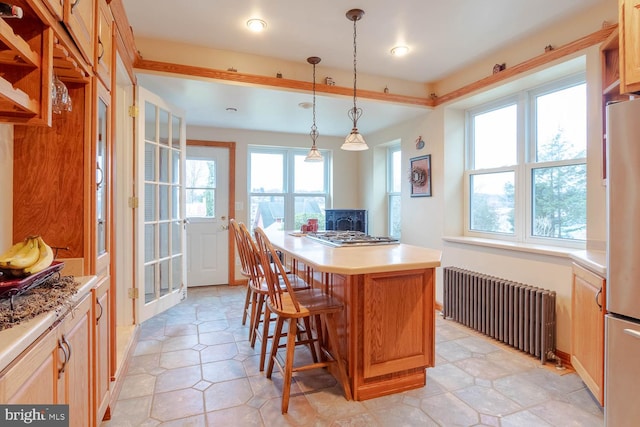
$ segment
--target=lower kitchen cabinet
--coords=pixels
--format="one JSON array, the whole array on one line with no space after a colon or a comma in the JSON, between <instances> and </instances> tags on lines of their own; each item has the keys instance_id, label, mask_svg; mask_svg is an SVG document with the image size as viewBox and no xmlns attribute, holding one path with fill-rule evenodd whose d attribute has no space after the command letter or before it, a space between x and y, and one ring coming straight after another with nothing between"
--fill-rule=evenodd
<instances>
[{"instance_id":1,"label":"lower kitchen cabinet","mask_svg":"<svg viewBox=\"0 0 640 427\"><path fill-rule=\"evenodd\" d=\"M93 406L93 377L91 373L93 356L92 339L92 300L88 293L59 323L41 337L0 375L0 402L11 404L69 404L69 426L85 427L95 425Z\"/></svg>"},{"instance_id":2,"label":"lower kitchen cabinet","mask_svg":"<svg viewBox=\"0 0 640 427\"><path fill-rule=\"evenodd\" d=\"M571 340L571 364L600 404L604 405L604 340L605 292L606 280L600 276L574 263L573 266Z\"/></svg>"},{"instance_id":3,"label":"lower kitchen cabinet","mask_svg":"<svg viewBox=\"0 0 640 427\"><path fill-rule=\"evenodd\" d=\"M58 348L57 331L52 331L43 337L23 356L18 360L0 376L0 402L10 404L24 404L57 402L57 378Z\"/></svg>"},{"instance_id":4,"label":"lower kitchen cabinet","mask_svg":"<svg viewBox=\"0 0 640 427\"><path fill-rule=\"evenodd\" d=\"M94 305L94 310L93 321L95 325L94 348L94 384L96 408L96 414L95 425L100 425L105 415L109 416L109 409L111 385L110 362L109 330L110 320L110 295L109 291L110 281L107 276L92 290Z\"/></svg>"},{"instance_id":5,"label":"lower kitchen cabinet","mask_svg":"<svg viewBox=\"0 0 640 427\"><path fill-rule=\"evenodd\" d=\"M93 425L93 389L92 362L93 358L92 339L92 300L88 294L79 303L63 320L60 327L59 339L63 348L62 354L65 359L59 364L58 393L58 403L68 403L70 417L69 426L85 427Z\"/></svg>"}]
</instances>

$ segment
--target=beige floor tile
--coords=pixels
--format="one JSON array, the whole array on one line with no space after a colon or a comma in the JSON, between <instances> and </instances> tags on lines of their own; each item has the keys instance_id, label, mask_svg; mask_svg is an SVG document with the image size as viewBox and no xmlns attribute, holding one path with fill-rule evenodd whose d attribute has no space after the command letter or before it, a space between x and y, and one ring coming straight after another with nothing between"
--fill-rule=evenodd
<instances>
[{"instance_id":1,"label":"beige floor tile","mask_svg":"<svg viewBox=\"0 0 640 427\"><path fill-rule=\"evenodd\" d=\"M603 411L577 375L569 371L557 371L551 366L541 366L539 360L441 317L436 316L436 366L427 370L427 385L421 388L362 402L346 401L336 379L321 369L294 374L288 415L281 415L282 378L278 370L269 380L258 368L260 342L252 349L248 341L248 325L240 325L245 293L245 287L214 286L189 289L187 300L141 325L137 344L110 421L103 423L102 427L208 426L259 427L285 426L312 427L480 426L508 427L519 426L603 426ZM309 350L299 348L296 355L298 361L309 360Z\"/></svg>"}]
</instances>

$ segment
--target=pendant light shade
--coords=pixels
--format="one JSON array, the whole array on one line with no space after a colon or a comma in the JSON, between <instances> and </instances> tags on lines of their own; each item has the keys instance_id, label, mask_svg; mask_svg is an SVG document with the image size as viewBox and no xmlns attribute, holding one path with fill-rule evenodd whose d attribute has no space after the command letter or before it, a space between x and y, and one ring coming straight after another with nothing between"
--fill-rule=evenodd
<instances>
[{"instance_id":1,"label":"pendant light shade","mask_svg":"<svg viewBox=\"0 0 640 427\"><path fill-rule=\"evenodd\" d=\"M316 141L319 134L317 130L316 123L316 66L322 59L318 57L307 57L307 62L313 65L313 123L311 129L310 134L312 141L312 146L310 150L305 159L305 162L320 162L324 160L316 145Z\"/></svg>"},{"instance_id":2,"label":"pendant light shade","mask_svg":"<svg viewBox=\"0 0 640 427\"><path fill-rule=\"evenodd\" d=\"M357 34L356 27L356 22L361 19L364 14L364 11L360 9L353 9L346 12L346 17L353 22L353 64L354 68L353 103L353 108L348 111L348 114L352 121L353 125L351 132L345 139L345 141L341 147L341 149L349 151L360 151L369 149L362 135L358 132L357 123L358 120L362 114L362 109L357 107L357 71L356 67L357 63L357 49L356 38Z\"/></svg>"}]
</instances>

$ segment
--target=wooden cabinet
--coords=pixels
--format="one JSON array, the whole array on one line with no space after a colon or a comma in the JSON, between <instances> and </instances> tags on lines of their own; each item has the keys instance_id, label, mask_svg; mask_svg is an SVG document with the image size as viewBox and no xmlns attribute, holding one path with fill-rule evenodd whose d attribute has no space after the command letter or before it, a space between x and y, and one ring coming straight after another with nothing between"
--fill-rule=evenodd
<instances>
[{"instance_id":1,"label":"wooden cabinet","mask_svg":"<svg viewBox=\"0 0 640 427\"><path fill-rule=\"evenodd\" d=\"M91 369L92 347L91 298L87 295L59 323L46 333L24 354L0 376L0 402L12 404L69 404L70 426L84 427L93 425L93 398Z\"/></svg>"},{"instance_id":2,"label":"wooden cabinet","mask_svg":"<svg viewBox=\"0 0 640 427\"><path fill-rule=\"evenodd\" d=\"M53 13L54 17L60 21L62 21L63 17L64 9L64 0L43 0L43 2L52 13Z\"/></svg>"},{"instance_id":3,"label":"wooden cabinet","mask_svg":"<svg viewBox=\"0 0 640 427\"><path fill-rule=\"evenodd\" d=\"M571 337L571 364L601 405L604 403L604 327L606 283L605 279L575 263L573 263Z\"/></svg>"},{"instance_id":4,"label":"wooden cabinet","mask_svg":"<svg viewBox=\"0 0 640 427\"><path fill-rule=\"evenodd\" d=\"M620 67L621 93L640 92L640 0L619 0L619 24L620 38L619 42L620 52Z\"/></svg>"},{"instance_id":5,"label":"wooden cabinet","mask_svg":"<svg viewBox=\"0 0 640 427\"><path fill-rule=\"evenodd\" d=\"M111 70L114 63L113 34L113 17L110 9L104 0L100 0L98 9L97 30L97 42L95 52L95 57L94 61L96 72L102 83L107 89L111 89Z\"/></svg>"},{"instance_id":6,"label":"wooden cabinet","mask_svg":"<svg viewBox=\"0 0 640 427\"><path fill-rule=\"evenodd\" d=\"M100 425L104 417L110 417L109 406L111 394L111 378L110 325L111 315L110 292L110 283L109 278L104 278L92 291L92 296L94 304L93 309L93 321L95 326L93 366L94 370L94 383L96 410L95 425Z\"/></svg>"},{"instance_id":7,"label":"wooden cabinet","mask_svg":"<svg viewBox=\"0 0 640 427\"><path fill-rule=\"evenodd\" d=\"M88 294L81 301L64 319L58 328L59 346L62 350L63 359L58 363L58 403L64 403L69 404L70 426L84 427L93 425L93 378L92 374L93 344L92 300Z\"/></svg>"},{"instance_id":8,"label":"wooden cabinet","mask_svg":"<svg viewBox=\"0 0 640 427\"><path fill-rule=\"evenodd\" d=\"M93 65L95 41L95 21L97 6L97 0L64 0L63 21L81 53L88 64Z\"/></svg>"},{"instance_id":9,"label":"wooden cabinet","mask_svg":"<svg viewBox=\"0 0 640 427\"><path fill-rule=\"evenodd\" d=\"M51 127L14 126L13 211L13 233L14 241L22 240L25 236L38 234L53 246L68 248L59 252L58 257L68 260L67 267L78 266L66 273L79 276L91 274L94 262L91 257L93 226L89 180L95 181L95 160L88 164L92 145L90 137L91 122L90 85L68 83L68 88L73 104L73 111L54 115Z\"/></svg>"},{"instance_id":10,"label":"wooden cabinet","mask_svg":"<svg viewBox=\"0 0 640 427\"><path fill-rule=\"evenodd\" d=\"M51 118L51 62L54 40L53 31L40 20L27 2L17 0L11 2L23 8L24 15L22 19L0 19L0 76L0 121L11 123L26 123L32 125L49 125Z\"/></svg>"},{"instance_id":11,"label":"wooden cabinet","mask_svg":"<svg viewBox=\"0 0 640 427\"><path fill-rule=\"evenodd\" d=\"M0 375L0 402L10 404L23 404L49 402L57 402L56 388L57 384L58 356L59 349L56 331L52 331L35 343L27 353Z\"/></svg>"}]
</instances>

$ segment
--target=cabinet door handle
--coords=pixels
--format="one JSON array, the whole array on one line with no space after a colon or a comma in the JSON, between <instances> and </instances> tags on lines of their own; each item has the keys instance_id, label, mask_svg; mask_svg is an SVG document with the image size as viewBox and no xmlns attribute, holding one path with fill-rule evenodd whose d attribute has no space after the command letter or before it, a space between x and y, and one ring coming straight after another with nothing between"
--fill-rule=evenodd
<instances>
[{"instance_id":1,"label":"cabinet door handle","mask_svg":"<svg viewBox=\"0 0 640 427\"><path fill-rule=\"evenodd\" d=\"M98 306L100 309L100 313L96 319L96 325L99 325L100 320L103 314L103 308L98 298L96 298L96 302Z\"/></svg>"},{"instance_id":2,"label":"cabinet door handle","mask_svg":"<svg viewBox=\"0 0 640 427\"><path fill-rule=\"evenodd\" d=\"M96 176L96 185L97 189L100 189L104 181L104 172L101 167L100 164L101 163L96 162L96 171L99 172L99 177L97 173Z\"/></svg>"},{"instance_id":3,"label":"cabinet door handle","mask_svg":"<svg viewBox=\"0 0 640 427\"><path fill-rule=\"evenodd\" d=\"M59 379L64 372L70 356L65 347L66 337L65 339L64 334L61 339L58 340L58 347L63 351L64 357L61 368L58 371L58 377Z\"/></svg>"},{"instance_id":4,"label":"cabinet door handle","mask_svg":"<svg viewBox=\"0 0 640 427\"><path fill-rule=\"evenodd\" d=\"M602 312L602 308L603 308L601 303L599 302L599 298L602 292L602 288L601 286L595 296L595 301L598 306L600 311Z\"/></svg>"},{"instance_id":5,"label":"cabinet door handle","mask_svg":"<svg viewBox=\"0 0 640 427\"><path fill-rule=\"evenodd\" d=\"M80 0L77 0L71 4L71 10L73 13L73 9L80 3Z\"/></svg>"},{"instance_id":6,"label":"cabinet door handle","mask_svg":"<svg viewBox=\"0 0 640 427\"><path fill-rule=\"evenodd\" d=\"M104 46L101 40L99 38L98 43L98 45L100 49L100 52L98 56L98 61L101 61L105 52Z\"/></svg>"},{"instance_id":7,"label":"cabinet door handle","mask_svg":"<svg viewBox=\"0 0 640 427\"><path fill-rule=\"evenodd\" d=\"M66 338L64 334L62 336L62 340L63 344L67 347L67 353L68 357L67 358L67 363L70 359L71 361L72 353L72 349L70 344Z\"/></svg>"},{"instance_id":8,"label":"cabinet door handle","mask_svg":"<svg viewBox=\"0 0 640 427\"><path fill-rule=\"evenodd\" d=\"M640 339L640 332L637 331L632 329L624 329L624 333L625 333L635 338L636 338Z\"/></svg>"}]
</instances>

